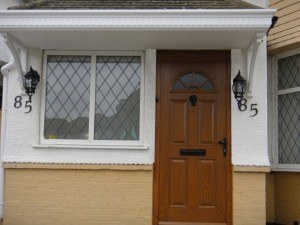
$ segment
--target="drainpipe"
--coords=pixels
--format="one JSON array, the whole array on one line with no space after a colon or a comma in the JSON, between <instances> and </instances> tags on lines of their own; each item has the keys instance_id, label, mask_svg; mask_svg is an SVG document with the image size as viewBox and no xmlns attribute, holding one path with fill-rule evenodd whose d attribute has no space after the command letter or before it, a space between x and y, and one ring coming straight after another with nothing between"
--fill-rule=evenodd
<instances>
[{"instance_id":1,"label":"drainpipe","mask_svg":"<svg viewBox=\"0 0 300 225\"><path fill-rule=\"evenodd\" d=\"M0 156L1 164L2 164L3 157L5 149L6 131L6 125L7 109L7 105L8 85L8 80L9 70L10 70L16 67L15 63L12 59L8 64L4 65L1 69L1 73L3 74L3 91L2 100L3 98L2 105L2 112L1 131L1 152ZM4 170L1 165L0 170L0 218L3 218L4 200Z\"/></svg>"}]
</instances>

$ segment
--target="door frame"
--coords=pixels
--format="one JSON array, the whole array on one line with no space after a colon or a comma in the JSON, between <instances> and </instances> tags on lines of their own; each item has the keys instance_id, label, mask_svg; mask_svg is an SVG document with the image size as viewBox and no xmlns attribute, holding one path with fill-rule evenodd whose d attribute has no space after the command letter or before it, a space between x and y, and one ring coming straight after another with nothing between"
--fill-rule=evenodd
<instances>
[{"instance_id":1,"label":"door frame","mask_svg":"<svg viewBox=\"0 0 300 225\"><path fill-rule=\"evenodd\" d=\"M156 77L156 106L155 113L156 111L155 126L155 159L153 171L153 221L152 225L158 225L159 211L159 151L160 139L159 141L160 133L160 120L161 116L160 113L161 107L160 98L161 74L160 70L162 61L167 58L172 59L183 57L187 59L204 54L209 58L214 59L216 53L225 56L227 59L227 65L226 99L227 119L226 124L227 142L228 140L227 148L228 152L227 153L228 160L227 161L227 219L227 225L232 225L233 210L232 201L233 191L232 186L232 182L231 143L231 63L230 50L202 50L157 50Z\"/></svg>"}]
</instances>

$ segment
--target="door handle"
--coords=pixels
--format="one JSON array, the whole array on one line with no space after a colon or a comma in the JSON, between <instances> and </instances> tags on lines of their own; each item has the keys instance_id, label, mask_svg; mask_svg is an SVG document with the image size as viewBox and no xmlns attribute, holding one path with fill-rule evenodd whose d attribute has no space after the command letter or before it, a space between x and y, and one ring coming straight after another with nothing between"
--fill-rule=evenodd
<instances>
[{"instance_id":1,"label":"door handle","mask_svg":"<svg viewBox=\"0 0 300 225\"><path fill-rule=\"evenodd\" d=\"M217 143L223 146L223 155L226 156L227 152L227 140L228 139L224 138Z\"/></svg>"},{"instance_id":2,"label":"door handle","mask_svg":"<svg viewBox=\"0 0 300 225\"><path fill-rule=\"evenodd\" d=\"M191 106L195 106L197 101L197 96L195 95L191 95L189 98L189 100L191 104Z\"/></svg>"}]
</instances>

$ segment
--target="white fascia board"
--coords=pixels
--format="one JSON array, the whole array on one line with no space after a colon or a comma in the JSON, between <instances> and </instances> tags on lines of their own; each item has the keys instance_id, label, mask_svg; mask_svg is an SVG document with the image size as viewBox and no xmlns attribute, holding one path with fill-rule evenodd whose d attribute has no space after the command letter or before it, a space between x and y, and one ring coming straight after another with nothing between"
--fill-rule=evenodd
<instances>
[{"instance_id":1,"label":"white fascia board","mask_svg":"<svg viewBox=\"0 0 300 225\"><path fill-rule=\"evenodd\" d=\"M249 30L254 30L265 31L271 26L271 19L276 10L270 9L265 9L213 10L204 10L198 9L196 10L8 10L0 11L0 32L19 30L106 30L160 30Z\"/></svg>"}]
</instances>

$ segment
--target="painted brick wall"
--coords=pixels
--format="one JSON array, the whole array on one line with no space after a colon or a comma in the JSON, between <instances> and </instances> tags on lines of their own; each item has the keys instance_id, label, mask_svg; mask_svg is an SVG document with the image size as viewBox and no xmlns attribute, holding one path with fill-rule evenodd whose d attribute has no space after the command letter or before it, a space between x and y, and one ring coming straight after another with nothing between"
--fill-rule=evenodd
<instances>
[{"instance_id":1,"label":"painted brick wall","mask_svg":"<svg viewBox=\"0 0 300 225\"><path fill-rule=\"evenodd\" d=\"M233 225L266 225L266 200L265 177L265 173L243 172L234 172L233 175Z\"/></svg>"},{"instance_id":2,"label":"painted brick wall","mask_svg":"<svg viewBox=\"0 0 300 225\"><path fill-rule=\"evenodd\" d=\"M300 173L296 173L290 172L291 173L278 172L274 172L274 181L275 185L274 189L275 193L275 212L276 222L282 223L286 225L293 225L293 221L300 221Z\"/></svg>"},{"instance_id":3,"label":"painted brick wall","mask_svg":"<svg viewBox=\"0 0 300 225\"><path fill-rule=\"evenodd\" d=\"M40 169L6 169L5 174L5 208L4 225L97 225L150 225L152 220L152 171L127 171L105 170L62 170Z\"/></svg>"}]
</instances>

